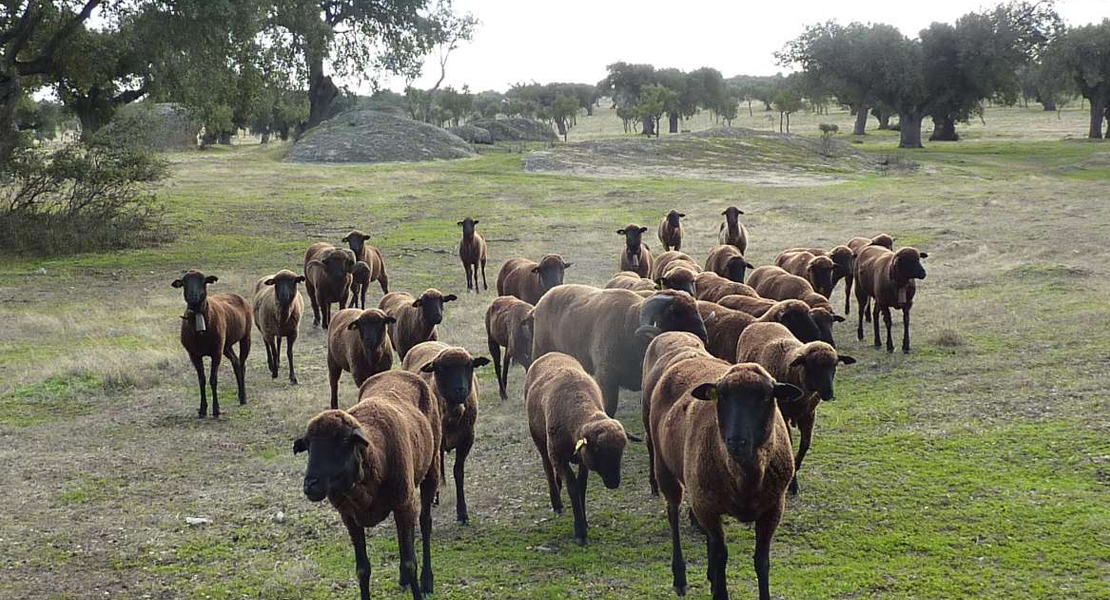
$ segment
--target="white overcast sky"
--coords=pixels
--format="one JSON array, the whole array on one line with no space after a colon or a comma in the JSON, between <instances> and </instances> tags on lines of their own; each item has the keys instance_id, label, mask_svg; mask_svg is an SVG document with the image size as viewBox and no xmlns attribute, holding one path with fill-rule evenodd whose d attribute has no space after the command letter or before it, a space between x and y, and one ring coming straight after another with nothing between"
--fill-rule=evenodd
<instances>
[{"instance_id":1,"label":"white overcast sky","mask_svg":"<svg viewBox=\"0 0 1110 600\"><path fill-rule=\"evenodd\" d=\"M1000 3L981 0L928 0L921 2L862 0L561 0L557 2L537 2L533 0L454 0L457 11L473 13L481 22L473 41L460 47L451 55L444 85L469 85L473 92L487 89L506 90L513 82L574 82L595 83L604 77L606 65L618 61L650 63L658 67L673 67L688 70L704 66L715 67L727 77L738 74L772 75L783 70L775 62L773 53L802 31L803 26L828 20L890 23L911 37L934 21L952 22L962 14ZM1110 0L1057 0L1057 10L1069 25L1082 25L1110 17ZM431 61L417 87L430 87L438 76L438 67ZM385 78L383 85L401 92L403 81ZM365 94L370 86L349 80L348 84Z\"/></svg>"}]
</instances>

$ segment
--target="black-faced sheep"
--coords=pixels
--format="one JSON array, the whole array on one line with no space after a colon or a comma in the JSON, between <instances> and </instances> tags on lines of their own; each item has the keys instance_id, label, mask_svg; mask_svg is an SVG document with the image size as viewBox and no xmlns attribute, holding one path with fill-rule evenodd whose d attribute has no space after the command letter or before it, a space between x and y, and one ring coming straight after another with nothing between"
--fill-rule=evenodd
<instances>
[{"instance_id":1,"label":"black-faced sheep","mask_svg":"<svg viewBox=\"0 0 1110 600\"><path fill-rule=\"evenodd\" d=\"M748 262L738 248L732 245L719 245L712 248L705 263L705 270L710 271L735 282L744 283L746 269L755 267Z\"/></svg>"},{"instance_id":2,"label":"black-faced sheep","mask_svg":"<svg viewBox=\"0 0 1110 600\"><path fill-rule=\"evenodd\" d=\"M720 213L725 217L725 222L720 224L718 235L718 244L723 245L731 245L739 249L743 255L746 251L748 241L746 228L739 221L739 215L744 214L744 212L735 207L729 207Z\"/></svg>"},{"instance_id":3,"label":"black-faced sheep","mask_svg":"<svg viewBox=\"0 0 1110 600\"><path fill-rule=\"evenodd\" d=\"M327 498L340 515L351 539L362 600L369 600L371 568L366 549L365 528L379 524L392 513L395 521L400 555L400 585L410 586L414 600L420 600L433 592L434 582L430 546L432 530L431 506L439 481L440 440L438 407L428 386L416 375L400 371L390 371L372 377L363 383L359 396L361 401L348 411L326 410L310 420L305 435L294 442L294 453L309 452L303 486L304 493L310 501L319 502ZM415 554L414 531L419 521L422 541L422 567L418 577Z\"/></svg>"},{"instance_id":4,"label":"black-faced sheep","mask_svg":"<svg viewBox=\"0 0 1110 600\"><path fill-rule=\"evenodd\" d=\"M647 227L642 227L637 224L629 224L616 232L625 238L625 248L621 251L619 259L619 270L634 272L642 277L646 277L652 273L653 257L648 247L642 243L642 234L647 231Z\"/></svg>"},{"instance_id":5,"label":"black-faced sheep","mask_svg":"<svg viewBox=\"0 0 1110 600\"><path fill-rule=\"evenodd\" d=\"M781 323L803 342L818 341L821 335L821 330L810 313L811 309L801 301L789 300L780 302L758 318L741 311L733 310L712 302L698 301L698 309L705 323L708 334L707 349L712 355L732 363L737 362L736 351L739 338L743 331L753 323L768 322Z\"/></svg>"},{"instance_id":6,"label":"black-faced sheep","mask_svg":"<svg viewBox=\"0 0 1110 600\"><path fill-rule=\"evenodd\" d=\"M475 231L475 227L480 221L468 217L457 223L463 230L462 237L459 248L459 257L466 273L467 285L467 290L479 291L478 284L478 274L480 265L483 287L488 290L485 271L487 256L487 246L483 237Z\"/></svg>"},{"instance_id":7,"label":"black-faced sheep","mask_svg":"<svg viewBox=\"0 0 1110 600\"><path fill-rule=\"evenodd\" d=\"M332 409L338 408L338 382L343 371L351 372L356 387L375 374L390 370L393 360L387 328L396 320L379 309L345 309L338 312L332 320L328 331L327 354Z\"/></svg>"},{"instance_id":8,"label":"black-faced sheep","mask_svg":"<svg viewBox=\"0 0 1110 600\"><path fill-rule=\"evenodd\" d=\"M560 351L576 358L587 372L593 375L601 388L607 415L616 414L619 387L636 391L641 386L643 353L651 337L665 331L689 331L704 339L707 335L693 296L665 289L646 299L631 291L615 289L600 289L583 285L563 285L549 292L536 306L533 357L538 357L548 352Z\"/></svg>"},{"instance_id":9,"label":"black-faced sheep","mask_svg":"<svg viewBox=\"0 0 1110 600\"><path fill-rule=\"evenodd\" d=\"M463 348L450 346L437 341L419 343L406 355L402 369L422 376L431 389L439 404L441 435L441 454L454 450L456 454L453 470L456 492L456 520L461 523L468 523L468 510L464 491L465 463L475 439L475 426L478 413L478 398L480 393L474 369L490 363L489 359L482 357L473 357ZM445 459L441 455L441 468Z\"/></svg>"},{"instance_id":10,"label":"black-faced sheep","mask_svg":"<svg viewBox=\"0 0 1110 600\"><path fill-rule=\"evenodd\" d=\"M658 237L663 247L663 251L677 250L681 250L683 234L684 233L681 221L686 215L677 211L672 209L662 219L658 228Z\"/></svg>"},{"instance_id":11,"label":"black-faced sheep","mask_svg":"<svg viewBox=\"0 0 1110 600\"><path fill-rule=\"evenodd\" d=\"M829 256L817 255L805 250L780 253L776 259L776 265L789 273L806 279L815 291L827 298L831 297L833 286L833 275L836 265Z\"/></svg>"},{"instance_id":12,"label":"black-faced sheep","mask_svg":"<svg viewBox=\"0 0 1110 600\"><path fill-rule=\"evenodd\" d=\"M371 236L358 230L351 230L341 241L348 244L350 249L355 254L355 260L367 263L371 272L370 281L378 281L383 294L388 294L388 276L381 250L365 243Z\"/></svg>"},{"instance_id":13,"label":"black-faced sheep","mask_svg":"<svg viewBox=\"0 0 1110 600\"><path fill-rule=\"evenodd\" d=\"M881 233L871 238L856 237L849 240L846 245L852 252L853 259L851 272L845 278L845 314L850 314L850 298L852 295L853 283L855 275L855 260L861 250L870 245L877 245L892 250L895 239L890 235L885 233ZM871 321L871 315L869 311L865 310L864 318L869 322ZM869 303L865 308L869 308Z\"/></svg>"},{"instance_id":14,"label":"black-faced sheep","mask_svg":"<svg viewBox=\"0 0 1110 600\"><path fill-rule=\"evenodd\" d=\"M687 588L686 567L680 543L679 506L685 497L697 522L707 534L708 562L707 574L714 600L728 599L726 569L728 550L721 519L727 514L743 522L755 522L755 544L754 563L761 600L769 600L770 544L785 509L785 492L793 474L789 433L777 406L793 403L801 391L789 384L777 382L763 367L750 363L731 365L715 359L691 358L671 365L654 391L650 413L652 438L655 449L655 474L666 501L672 544L673 587L679 596L684 596Z\"/></svg>"},{"instance_id":15,"label":"black-faced sheep","mask_svg":"<svg viewBox=\"0 0 1110 600\"><path fill-rule=\"evenodd\" d=\"M733 281L710 271L704 271L698 275L695 281L695 287L698 299L707 301L716 302L725 296L734 295L743 295L758 298L759 296L753 288L746 284Z\"/></svg>"},{"instance_id":16,"label":"black-faced sheep","mask_svg":"<svg viewBox=\"0 0 1110 600\"><path fill-rule=\"evenodd\" d=\"M352 308L356 308L365 309L365 302L369 284L371 281L372 273L371 269L367 263L363 261L357 261L351 271L351 299L348 306Z\"/></svg>"},{"instance_id":17,"label":"black-faced sheep","mask_svg":"<svg viewBox=\"0 0 1110 600\"><path fill-rule=\"evenodd\" d=\"M895 252L879 245L870 245L859 252L856 262L856 297L859 309L857 335L858 339L863 340L863 317L870 299L874 299L873 315L874 347L882 348L878 318L882 314L886 329L887 352L893 352L891 329L892 324L891 309L901 309L903 316L903 332L902 351L908 354L910 350L910 314L916 290L915 279L925 279L926 273L920 261L929 255L911 247L904 247Z\"/></svg>"},{"instance_id":18,"label":"black-faced sheep","mask_svg":"<svg viewBox=\"0 0 1110 600\"><path fill-rule=\"evenodd\" d=\"M542 460L547 480L552 508L558 515L563 513L561 494L562 482L566 482L574 516L575 541L583 545L587 544L587 523L585 505L586 484L589 471L597 472L607 489L618 489L621 478L621 461L627 438L623 426L604 412L601 390L573 357L559 352L551 352L540 357L528 372L525 385L525 400L530 433ZM572 464L579 464L577 475L573 469Z\"/></svg>"},{"instance_id":19,"label":"black-faced sheep","mask_svg":"<svg viewBox=\"0 0 1110 600\"><path fill-rule=\"evenodd\" d=\"M218 384L218 370L222 357L226 357L232 365L238 387L239 405L246 404L245 383L245 363L250 352L252 320L251 306L242 296L232 293L208 295L207 286L218 281L217 276L207 276L198 270L190 270L171 283L173 288L182 288L187 307L182 319L180 340L196 370L201 397L198 418L206 417L208 405L206 397L203 357L208 356L211 361L210 374L208 380L212 394L212 417L218 417L220 413L217 390ZM239 356L235 355L234 346L239 343Z\"/></svg>"},{"instance_id":20,"label":"black-faced sheep","mask_svg":"<svg viewBox=\"0 0 1110 600\"><path fill-rule=\"evenodd\" d=\"M282 270L272 276L261 278L255 285L252 305L253 311L254 323L262 335L267 354L267 362L273 379L278 377L282 338L286 340L290 384L297 384L294 367L293 354L293 346L298 336L300 321L304 311L303 301L297 289L297 284L305 281L305 277L288 270Z\"/></svg>"},{"instance_id":21,"label":"black-faced sheep","mask_svg":"<svg viewBox=\"0 0 1110 600\"><path fill-rule=\"evenodd\" d=\"M801 439L794 463L795 475L790 484L790 492L794 494L798 492L797 473L811 444L817 406L820 401L830 401L834 399L834 378L838 362L848 365L855 363L855 359L849 356L839 355L833 347L824 342L803 343L782 325L775 323L760 323L747 328L738 341L736 357L738 361L759 363L779 381L793 384L805 392L801 398L785 406L780 407L787 422L799 428Z\"/></svg>"},{"instance_id":22,"label":"black-faced sheep","mask_svg":"<svg viewBox=\"0 0 1110 600\"><path fill-rule=\"evenodd\" d=\"M500 398L504 400L507 396L506 390L509 367L514 360L527 371L532 362L532 354L534 323L533 306L512 296L501 296L494 301L486 313L485 320L488 348L492 357L499 386ZM501 360L501 347L506 349L503 364Z\"/></svg>"},{"instance_id":23,"label":"black-faced sheep","mask_svg":"<svg viewBox=\"0 0 1110 600\"><path fill-rule=\"evenodd\" d=\"M813 310L811 314L822 330L822 340L834 346L832 331L833 323L846 321L844 317L835 314L832 306L826 297L814 291L808 280L791 274L777 266L765 266L754 270L749 278L749 283L761 297L778 300L798 299L809 305Z\"/></svg>"},{"instance_id":24,"label":"black-faced sheep","mask_svg":"<svg viewBox=\"0 0 1110 600\"><path fill-rule=\"evenodd\" d=\"M313 325L326 328L330 325L331 303L339 303L340 310L346 307L351 283L351 272L356 261L356 256L352 251L335 247L325 242L317 242L309 247L305 255L305 285L314 313Z\"/></svg>"},{"instance_id":25,"label":"black-faced sheep","mask_svg":"<svg viewBox=\"0 0 1110 600\"><path fill-rule=\"evenodd\" d=\"M535 305L548 290L563 283L565 270L571 267L574 263L566 262L560 254L548 254L543 257L539 263L523 258L515 258L507 260L500 270L496 284L498 296L513 296L531 304Z\"/></svg>"},{"instance_id":26,"label":"black-faced sheep","mask_svg":"<svg viewBox=\"0 0 1110 600\"><path fill-rule=\"evenodd\" d=\"M389 324L389 336L394 348L403 361L409 349L422 342L438 340L436 326L442 322L444 304L458 299L454 294L445 295L432 287L416 298L406 292L393 292L383 297L379 304L379 308L395 319L395 323Z\"/></svg>"}]
</instances>

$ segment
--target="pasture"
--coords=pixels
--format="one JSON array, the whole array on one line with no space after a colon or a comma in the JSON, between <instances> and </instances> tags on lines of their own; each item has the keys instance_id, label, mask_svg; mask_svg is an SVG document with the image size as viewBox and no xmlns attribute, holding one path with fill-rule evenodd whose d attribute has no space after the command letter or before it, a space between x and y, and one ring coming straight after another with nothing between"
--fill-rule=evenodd
<instances>
[{"instance_id":1,"label":"pasture","mask_svg":"<svg viewBox=\"0 0 1110 600\"><path fill-rule=\"evenodd\" d=\"M198 421L196 377L177 339L183 298L169 283L188 267L221 277L210 291L249 295L257 278L286 267L301 272L304 249L315 240L337 241L353 226L370 233L389 266L391 290L418 293L431 286L461 298L446 307L441 339L487 356L483 318L502 261L560 251L573 264L565 281L602 286L617 269L620 226L634 221L650 228L644 240L656 251L655 226L670 207L687 213L685 250L700 261L714 241L721 210L732 203L745 210L750 262L765 266L785 247L833 245L883 231L930 254L914 307L913 353L889 355L855 339L856 306L835 331L838 347L860 361L839 371L837 399L819 407L814 443L772 548L771 592L780 598L1110 598L1110 397L1105 390L1110 370L1110 283L1110 145L1080 140L1087 114L1076 107L1059 116L1031 109L989 109L985 120L961 131L966 140L898 153L896 132L871 132L857 148L880 159L913 160L917 168L836 173L833 182L772 186L707 178L661 177L642 169L630 177L606 178L526 172L519 148L505 147L468 161L366 166L283 163L287 145L239 146L170 156L174 175L160 192L171 222L165 244L143 250L42 260L4 257L0 261L0 569L0 598L357 598L351 543L331 506L308 502L301 490L305 459L292 453L292 441L328 402L325 334L305 319L296 349L299 387L269 376L258 334L247 365L247 406L233 402L234 379L226 362L221 375L222 417ZM492 366L479 369L482 392L477 441L468 464L469 526L455 524L451 484L436 511L433 552L438 598L671 598L669 538L663 500L650 496L643 444L629 444L620 490L589 487L590 546L574 544L570 514L555 518L549 507L541 463L527 432L521 389L525 373L514 365L507 402L498 400ZM456 252L463 216L476 217L489 245L489 292L468 295ZM370 531L373 597L398 599L396 533L389 521ZM729 519L729 587L735 598L756 597L751 530ZM704 541L684 524L692 598L707 598ZM620 136L621 121L605 110L579 119L570 140ZM642 436L638 393L622 392L617 419ZM792 130L813 137L817 122L831 121L850 132L849 114L794 117ZM341 408L352 404L356 389L346 373L339 387ZM757 115L734 124L766 128ZM186 517L205 517L209 524L187 525ZM382 297L372 284L367 305ZM843 309L842 285L832 302Z\"/></svg>"}]
</instances>

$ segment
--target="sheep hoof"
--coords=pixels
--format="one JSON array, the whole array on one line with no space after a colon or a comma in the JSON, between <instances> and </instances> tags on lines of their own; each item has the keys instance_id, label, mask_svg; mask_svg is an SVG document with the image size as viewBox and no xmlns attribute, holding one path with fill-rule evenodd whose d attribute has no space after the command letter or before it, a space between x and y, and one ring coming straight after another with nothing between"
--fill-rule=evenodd
<instances>
[{"instance_id":1,"label":"sheep hoof","mask_svg":"<svg viewBox=\"0 0 1110 600\"><path fill-rule=\"evenodd\" d=\"M583 537L576 536L575 539L576 543L577 543L581 546L587 546L588 544L586 537L582 536Z\"/></svg>"},{"instance_id":2,"label":"sheep hoof","mask_svg":"<svg viewBox=\"0 0 1110 600\"><path fill-rule=\"evenodd\" d=\"M291 385L298 385L299 383L297 379L295 378L290 378L290 380L289 380Z\"/></svg>"},{"instance_id":3,"label":"sheep hoof","mask_svg":"<svg viewBox=\"0 0 1110 600\"><path fill-rule=\"evenodd\" d=\"M677 596L682 597L686 596L687 586L683 585L684 586L674 586L674 590Z\"/></svg>"},{"instance_id":4,"label":"sheep hoof","mask_svg":"<svg viewBox=\"0 0 1110 600\"><path fill-rule=\"evenodd\" d=\"M790 484L788 488L788 493L792 496L797 496L799 492L799 485L796 479L793 479Z\"/></svg>"},{"instance_id":5,"label":"sheep hoof","mask_svg":"<svg viewBox=\"0 0 1110 600\"><path fill-rule=\"evenodd\" d=\"M206 412L203 410L199 410L198 413L197 417L200 419L204 419L206 416Z\"/></svg>"},{"instance_id":6,"label":"sheep hoof","mask_svg":"<svg viewBox=\"0 0 1110 600\"><path fill-rule=\"evenodd\" d=\"M458 515L456 520L458 524L463 525L468 525L469 523L468 515Z\"/></svg>"},{"instance_id":7,"label":"sheep hoof","mask_svg":"<svg viewBox=\"0 0 1110 600\"><path fill-rule=\"evenodd\" d=\"M272 379L276 379L278 378L278 374L275 372L271 372L271 375Z\"/></svg>"},{"instance_id":8,"label":"sheep hoof","mask_svg":"<svg viewBox=\"0 0 1110 600\"><path fill-rule=\"evenodd\" d=\"M902 349L903 354L910 354L910 349L908 346L904 346Z\"/></svg>"},{"instance_id":9,"label":"sheep hoof","mask_svg":"<svg viewBox=\"0 0 1110 600\"><path fill-rule=\"evenodd\" d=\"M564 513L564 509L562 506L558 506L553 508L554 513L558 516L562 516Z\"/></svg>"}]
</instances>

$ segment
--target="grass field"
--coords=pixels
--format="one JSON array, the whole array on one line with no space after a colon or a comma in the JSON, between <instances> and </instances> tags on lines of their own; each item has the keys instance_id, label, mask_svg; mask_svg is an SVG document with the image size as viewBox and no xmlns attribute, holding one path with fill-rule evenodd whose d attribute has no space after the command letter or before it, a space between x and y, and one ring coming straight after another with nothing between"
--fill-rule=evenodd
<instances>
[{"instance_id":1,"label":"grass field","mask_svg":"<svg viewBox=\"0 0 1110 600\"><path fill-rule=\"evenodd\" d=\"M457 162L366 166L295 165L282 162L282 145L239 147L171 156L174 174L161 193L170 211L166 244L151 249L53 259L2 257L0 270L0 539L0 598L355 598L358 594L350 543L332 508L308 502L300 491L305 459L291 453L291 442L328 400L323 333L304 322L297 352L300 387L269 378L258 336L247 367L248 406L233 403L234 376L225 364L221 380L224 416L198 421L195 375L176 339L183 300L170 283L186 267L221 276L212 290L249 294L256 278L283 268L299 269L304 249L315 240L337 240L352 226L367 230L384 253L395 290L420 291L432 285L463 298L448 305L441 338L485 354L483 315L495 292L466 296L464 275L454 255L462 216L477 216L490 246L490 284L504 258L558 251L575 263L566 280L602 285L616 269L621 242L613 230L632 220L651 226L672 206L686 211L689 253L701 259L712 244L721 209L733 203L746 210L750 261L767 265L783 247L832 244L885 230L930 254L914 311L912 355L888 355L854 339L855 311L835 331L841 350L860 361L839 371L837 401L821 406L814 443L772 550L771 593L780 598L1110 598L1110 302L1109 144L1062 139L1084 133L1084 113L994 110L965 131L967 140L901 155L892 134L872 133L859 147L878 156L906 156L920 168L889 173L843 173L837 182L817 187L763 186L716 180L644 176L610 179L525 173L522 153L500 151ZM509 401L499 402L491 368L483 370L478 440L468 465L471 526L455 525L450 484L436 513L433 552L438 598L670 598L669 539L663 501L648 494L645 451L635 444L625 456L625 476L618 492L590 485L590 547L573 544L571 517L554 517L547 502L543 471L524 424L520 368L511 373ZM736 598L756 597L752 531L730 520L729 587ZM374 598L400 598L393 526L371 530ZM708 598L704 543L688 528L683 531L693 598ZM620 121L605 113L579 118L578 139L620 134ZM624 392L618 416L631 431L641 434L637 394ZM795 117L795 132L827 119L847 127L851 117ZM355 398L347 377L339 390L345 406ZM207 517L209 525L189 526L185 517Z\"/></svg>"}]
</instances>

